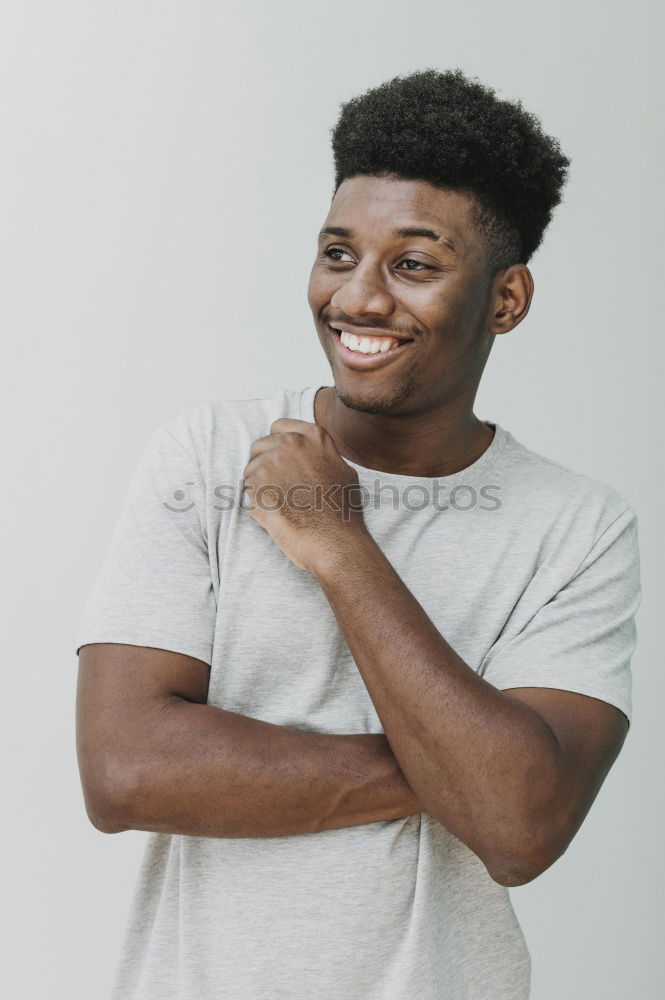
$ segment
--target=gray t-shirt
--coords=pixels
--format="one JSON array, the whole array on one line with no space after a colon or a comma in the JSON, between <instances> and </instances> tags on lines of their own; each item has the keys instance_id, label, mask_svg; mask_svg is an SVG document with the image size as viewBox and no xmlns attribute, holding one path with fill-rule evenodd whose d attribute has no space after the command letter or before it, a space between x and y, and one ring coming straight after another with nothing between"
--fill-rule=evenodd
<instances>
[{"instance_id":1,"label":"gray t-shirt","mask_svg":"<svg viewBox=\"0 0 665 1000\"><path fill-rule=\"evenodd\" d=\"M481 860L446 828L424 814L341 829L274 838L216 838L148 833L111 1000L453 1000L527 1000L530 987L530 957L506 888L493 881ZM196 403L184 408L152 433L131 482L111 543L83 612L76 645L116 641L189 654L211 665L208 704L271 722L321 733L381 733L383 727L317 579L294 565L240 504L241 477L252 445L279 415L312 421L315 386L254 399ZM640 588L636 513L614 489L530 451L496 423L493 441L479 459L460 473L433 479L375 472L353 463L366 490L364 515L370 532L441 633L471 668L499 689L524 686L561 688L609 702L631 718L631 661Z\"/></svg>"}]
</instances>

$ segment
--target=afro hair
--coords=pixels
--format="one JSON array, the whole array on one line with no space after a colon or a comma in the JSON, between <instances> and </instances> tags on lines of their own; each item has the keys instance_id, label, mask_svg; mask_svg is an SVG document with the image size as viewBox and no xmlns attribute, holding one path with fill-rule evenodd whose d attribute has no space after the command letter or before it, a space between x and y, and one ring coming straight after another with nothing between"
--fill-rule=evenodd
<instances>
[{"instance_id":1,"label":"afro hair","mask_svg":"<svg viewBox=\"0 0 665 1000\"><path fill-rule=\"evenodd\" d=\"M570 160L563 154L556 139L544 133L537 118L523 108L522 103L498 99L493 89L466 77L459 68L443 72L430 68L404 76L398 76L342 104L338 121L331 131L335 173L333 197L343 180L359 174L423 180L438 187L461 190L473 197L474 220L486 246L488 271L492 274L514 263L527 263L541 242L554 208L559 204Z\"/></svg>"}]
</instances>

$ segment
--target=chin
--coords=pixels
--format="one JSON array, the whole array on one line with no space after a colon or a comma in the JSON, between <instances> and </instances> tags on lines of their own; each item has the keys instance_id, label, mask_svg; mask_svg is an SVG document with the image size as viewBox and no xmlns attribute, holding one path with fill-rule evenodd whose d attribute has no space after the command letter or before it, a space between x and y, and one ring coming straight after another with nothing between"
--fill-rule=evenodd
<instances>
[{"instance_id":1,"label":"chin","mask_svg":"<svg viewBox=\"0 0 665 1000\"><path fill-rule=\"evenodd\" d=\"M356 411L374 414L399 413L403 403L412 398L415 387L412 383L407 381L399 385L378 387L372 390L352 387L342 384L335 383L336 395L345 406Z\"/></svg>"}]
</instances>

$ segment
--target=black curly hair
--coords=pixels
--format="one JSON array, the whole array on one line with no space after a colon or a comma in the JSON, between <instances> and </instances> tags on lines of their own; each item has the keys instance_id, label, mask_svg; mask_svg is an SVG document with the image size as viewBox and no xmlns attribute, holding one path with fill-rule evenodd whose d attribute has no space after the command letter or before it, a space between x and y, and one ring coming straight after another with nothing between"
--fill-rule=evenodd
<instances>
[{"instance_id":1,"label":"black curly hair","mask_svg":"<svg viewBox=\"0 0 665 1000\"><path fill-rule=\"evenodd\" d=\"M474 220L485 242L488 270L491 275L514 263L527 263L541 242L555 206L559 204L570 161L562 152L557 139L544 133L536 116L524 109L521 103L498 99L494 90L475 79L468 79L459 68L443 72L431 68L396 77L342 104L340 116L331 130L335 172L333 197L343 180L359 174L425 180L438 187L461 190L473 196Z\"/></svg>"}]
</instances>

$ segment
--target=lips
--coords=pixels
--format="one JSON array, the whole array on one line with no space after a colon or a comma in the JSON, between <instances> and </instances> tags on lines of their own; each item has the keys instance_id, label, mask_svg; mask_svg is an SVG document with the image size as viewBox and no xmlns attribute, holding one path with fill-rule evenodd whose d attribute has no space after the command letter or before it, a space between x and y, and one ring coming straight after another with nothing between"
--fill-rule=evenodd
<instances>
[{"instance_id":1,"label":"lips","mask_svg":"<svg viewBox=\"0 0 665 1000\"><path fill-rule=\"evenodd\" d=\"M413 338L403 336L389 331L382 331L377 328L369 328L349 326L344 324L337 323L335 324L329 324L330 328L336 332L343 332L365 338L374 337L381 339L389 338L401 341L409 341Z\"/></svg>"},{"instance_id":2,"label":"lips","mask_svg":"<svg viewBox=\"0 0 665 1000\"><path fill-rule=\"evenodd\" d=\"M351 328L343 331L361 339L367 340L371 339L385 346L385 341L390 341L391 345L388 349L374 353L366 353L351 349L342 342L340 329L329 325L330 330L334 337L338 354L345 365L350 368L361 369L380 367L395 359L411 347L413 341L397 337L392 334L380 331L358 330Z\"/></svg>"}]
</instances>

